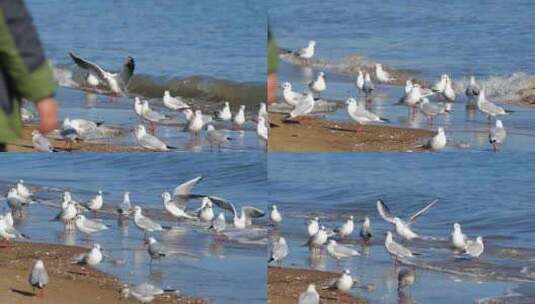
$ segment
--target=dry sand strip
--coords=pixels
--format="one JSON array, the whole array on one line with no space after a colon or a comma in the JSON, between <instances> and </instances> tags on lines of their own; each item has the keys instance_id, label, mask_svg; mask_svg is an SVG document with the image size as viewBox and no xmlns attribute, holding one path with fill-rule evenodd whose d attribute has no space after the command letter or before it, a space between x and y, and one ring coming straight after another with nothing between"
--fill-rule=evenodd
<instances>
[{"instance_id":1,"label":"dry sand strip","mask_svg":"<svg viewBox=\"0 0 535 304\"><path fill-rule=\"evenodd\" d=\"M0 247L0 303L21 304L31 303L68 304L76 303L80 304L129 303L139 303L133 299L119 299L122 283L118 279L110 275L89 267L84 268L70 263L72 257L88 250L80 247L20 242L12 242L6 247ZM40 298L35 297L27 280L34 261L39 258L43 260L51 281L44 291L44 297ZM205 299L171 295L162 295L151 303L201 304L208 303Z\"/></svg>"},{"instance_id":2,"label":"dry sand strip","mask_svg":"<svg viewBox=\"0 0 535 304\"><path fill-rule=\"evenodd\" d=\"M324 304L331 303L354 304L361 304L368 303L365 299L359 298L333 290L322 290L322 286L331 279L341 276L339 273L326 272L320 271L301 269L286 268L268 267L268 303L275 304L294 304L298 302L299 295L305 290L309 284L314 283L320 295L320 303Z\"/></svg>"},{"instance_id":3,"label":"dry sand strip","mask_svg":"<svg viewBox=\"0 0 535 304\"><path fill-rule=\"evenodd\" d=\"M142 152L150 152L151 150L144 149L140 147L124 146L112 144L88 143L81 142L72 144L72 152ZM8 144L7 148L8 152L34 152L32 142L32 131L39 127L36 125L24 125L22 132L22 136L16 143ZM49 138L54 148L62 152L67 150L66 141L56 140Z\"/></svg>"},{"instance_id":4,"label":"dry sand strip","mask_svg":"<svg viewBox=\"0 0 535 304\"><path fill-rule=\"evenodd\" d=\"M432 132L427 130L373 125L363 125L361 131L356 132L357 124L333 122L319 118L309 117L298 118L299 123L282 123L283 115L270 113L271 122L276 126L270 128L268 148L269 152L377 152L404 151L416 151L422 149L417 147L432 137Z\"/></svg>"}]
</instances>

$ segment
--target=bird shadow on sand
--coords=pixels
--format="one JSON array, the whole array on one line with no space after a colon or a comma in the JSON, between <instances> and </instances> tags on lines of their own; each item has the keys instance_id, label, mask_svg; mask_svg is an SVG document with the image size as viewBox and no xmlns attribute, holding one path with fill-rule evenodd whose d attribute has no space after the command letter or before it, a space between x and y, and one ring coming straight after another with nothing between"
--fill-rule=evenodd
<instances>
[{"instance_id":1,"label":"bird shadow on sand","mask_svg":"<svg viewBox=\"0 0 535 304\"><path fill-rule=\"evenodd\" d=\"M37 295L32 292L30 292L22 290L11 288L11 292L19 294L23 296L30 297L34 297Z\"/></svg>"}]
</instances>

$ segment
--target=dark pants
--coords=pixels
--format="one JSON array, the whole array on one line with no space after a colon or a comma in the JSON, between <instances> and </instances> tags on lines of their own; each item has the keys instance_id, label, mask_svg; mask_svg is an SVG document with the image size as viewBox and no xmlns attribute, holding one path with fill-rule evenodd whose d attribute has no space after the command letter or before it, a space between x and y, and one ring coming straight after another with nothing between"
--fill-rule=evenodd
<instances>
[{"instance_id":1,"label":"dark pants","mask_svg":"<svg viewBox=\"0 0 535 304\"><path fill-rule=\"evenodd\" d=\"M6 144L4 144L0 143L0 152L7 152L6 149Z\"/></svg>"}]
</instances>

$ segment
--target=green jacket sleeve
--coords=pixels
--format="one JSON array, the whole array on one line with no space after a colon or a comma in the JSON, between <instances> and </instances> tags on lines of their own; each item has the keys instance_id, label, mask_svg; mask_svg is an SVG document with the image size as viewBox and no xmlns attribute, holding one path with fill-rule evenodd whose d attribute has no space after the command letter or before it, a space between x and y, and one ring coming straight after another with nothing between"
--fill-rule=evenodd
<instances>
[{"instance_id":1,"label":"green jacket sleeve","mask_svg":"<svg viewBox=\"0 0 535 304\"><path fill-rule=\"evenodd\" d=\"M10 80L10 84L17 97L27 99L31 101L38 101L53 94L57 86L50 64L46 59L36 30L33 24L32 19L23 1L21 0L0 0L0 67Z\"/></svg>"}]
</instances>

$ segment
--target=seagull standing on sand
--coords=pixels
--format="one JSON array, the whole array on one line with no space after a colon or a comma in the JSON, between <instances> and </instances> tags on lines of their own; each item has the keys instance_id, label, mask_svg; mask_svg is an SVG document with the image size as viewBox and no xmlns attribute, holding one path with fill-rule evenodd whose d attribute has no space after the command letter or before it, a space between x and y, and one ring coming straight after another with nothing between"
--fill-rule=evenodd
<instances>
[{"instance_id":1,"label":"seagull standing on sand","mask_svg":"<svg viewBox=\"0 0 535 304\"><path fill-rule=\"evenodd\" d=\"M86 253L81 254L75 257L74 256L73 263L75 264L92 266L93 267L101 263L102 259L103 259L103 255L101 251L101 246L97 243L95 243L90 251Z\"/></svg>"},{"instance_id":2,"label":"seagull standing on sand","mask_svg":"<svg viewBox=\"0 0 535 304\"><path fill-rule=\"evenodd\" d=\"M270 214L270 219L272 224L278 224L282 222L282 216L278 210L276 205L272 205L271 211Z\"/></svg>"},{"instance_id":3,"label":"seagull standing on sand","mask_svg":"<svg viewBox=\"0 0 535 304\"><path fill-rule=\"evenodd\" d=\"M305 292L301 293L299 297L298 304L319 304L320 302L320 297L316 289L314 284L310 284L307 288Z\"/></svg>"},{"instance_id":4,"label":"seagull standing on sand","mask_svg":"<svg viewBox=\"0 0 535 304\"><path fill-rule=\"evenodd\" d=\"M480 236L478 236L475 241L471 240L468 240L466 246L465 250L465 254L469 255L472 257L479 257L484 251L484 247L483 238Z\"/></svg>"},{"instance_id":5,"label":"seagull standing on sand","mask_svg":"<svg viewBox=\"0 0 535 304\"><path fill-rule=\"evenodd\" d=\"M43 135L37 130L33 130L32 133L32 142L34 150L40 152L55 152L55 150L48 138Z\"/></svg>"},{"instance_id":6,"label":"seagull standing on sand","mask_svg":"<svg viewBox=\"0 0 535 304\"><path fill-rule=\"evenodd\" d=\"M390 74L386 71L383 69L382 64L378 63L377 63L375 67L376 67L375 71L377 80L382 83L388 83L394 80L394 78L390 76Z\"/></svg>"},{"instance_id":7,"label":"seagull standing on sand","mask_svg":"<svg viewBox=\"0 0 535 304\"><path fill-rule=\"evenodd\" d=\"M289 105L293 107L296 107L303 98L303 94L297 92L293 92L291 83L287 82L286 82L282 84L283 92L283 98L285 102Z\"/></svg>"},{"instance_id":8,"label":"seagull standing on sand","mask_svg":"<svg viewBox=\"0 0 535 304\"><path fill-rule=\"evenodd\" d=\"M337 233L340 238L344 238L350 236L354 229L354 219L353 215L350 215L346 222L342 224L339 228L335 229L334 232Z\"/></svg>"},{"instance_id":9,"label":"seagull standing on sand","mask_svg":"<svg viewBox=\"0 0 535 304\"><path fill-rule=\"evenodd\" d=\"M377 208L378 212L383 219L388 222L394 225L396 233L403 238L407 240L411 240L420 237L411 230L410 226L415 223L416 219L427 211L435 204L439 201L438 200L434 200L426 205L426 206L412 215L409 219L405 221L398 217L394 217L391 213L389 207L381 200L377 200Z\"/></svg>"},{"instance_id":10,"label":"seagull standing on sand","mask_svg":"<svg viewBox=\"0 0 535 304\"><path fill-rule=\"evenodd\" d=\"M288 255L288 246L284 237L280 237L279 240L274 242L271 251L270 258L268 261L268 263L274 262L278 264L279 268L282 264L282 260Z\"/></svg>"},{"instance_id":11,"label":"seagull standing on sand","mask_svg":"<svg viewBox=\"0 0 535 304\"><path fill-rule=\"evenodd\" d=\"M305 116L311 113L315 105L315 101L312 93L308 92L304 95L304 96L299 102L294 109L290 112L288 117L291 118L295 118L301 116Z\"/></svg>"},{"instance_id":12,"label":"seagull standing on sand","mask_svg":"<svg viewBox=\"0 0 535 304\"><path fill-rule=\"evenodd\" d=\"M347 258L356 256L360 256L360 253L356 250L349 247L338 244L335 240L331 239L330 239L326 247L327 249L327 253L332 257L337 260L339 260L343 258Z\"/></svg>"},{"instance_id":13,"label":"seagull standing on sand","mask_svg":"<svg viewBox=\"0 0 535 304\"><path fill-rule=\"evenodd\" d=\"M236 127L241 128L242 126L245 122L246 121L245 116L245 105L240 105L238 112L234 117L233 122Z\"/></svg>"},{"instance_id":14,"label":"seagull standing on sand","mask_svg":"<svg viewBox=\"0 0 535 304\"><path fill-rule=\"evenodd\" d=\"M230 108L229 102L224 102L224 105L222 109L217 112L217 117L222 120L225 121L230 121L232 118L232 114Z\"/></svg>"},{"instance_id":15,"label":"seagull standing on sand","mask_svg":"<svg viewBox=\"0 0 535 304\"><path fill-rule=\"evenodd\" d=\"M147 133L145 126L141 125L138 125L135 130L135 134L138 144L144 148L151 150L160 151L169 151L176 148L167 145L167 144L155 136Z\"/></svg>"},{"instance_id":16,"label":"seagull standing on sand","mask_svg":"<svg viewBox=\"0 0 535 304\"><path fill-rule=\"evenodd\" d=\"M303 59L307 60L307 61L313 57L315 52L315 47L316 43L314 40L310 40L312 41L309 41L308 46L299 50L295 51L294 54L295 55L300 58Z\"/></svg>"},{"instance_id":17,"label":"seagull standing on sand","mask_svg":"<svg viewBox=\"0 0 535 304\"><path fill-rule=\"evenodd\" d=\"M327 87L326 85L324 72L319 72L316 79L310 82L308 86L311 91L319 98L321 97L321 92L325 91Z\"/></svg>"},{"instance_id":18,"label":"seagull standing on sand","mask_svg":"<svg viewBox=\"0 0 535 304\"><path fill-rule=\"evenodd\" d=\"M372 233L370 219L366 216L362 224L361 229L359 234L365 243L367 243L371 240L372 236Z\"/></svg>"},{"instance_id":19,"label":"seagull standing on sand","mask_svg":"<svg viewBox=\"0 0 535 304\"><path fill-rule=\"evenodd\" d=\"M37 260L34 264L28 279L29 284L31 285L33 289L33 293L35 294L35 288L38 288L40 291L38 295L36 296L41 297L45 296L44 295L44 289L49 282L49 277L42 260Z\"/></svg>"},{"instance_id":20,"label":"seagull standing on sand","mask_svg":"<svg viewBox=\"0 0 535 304\"><path fill-rule=\"evenodd\" d=\"M452 248L459 250L465 250L467 243L468 238L467 237L462 231L459 223L454 223L453 226L453 230L451 234L451 242Z\"/></svg>"},{"instance_id":21,"label":"seagull standing on sand","mask_svg":"<svg viewBox=\"0 0 535 304\"><path fill-rule=\"evenodd\" d=\"M498 150L502 145L506 138L507 134L506 130L505 129L501 120L497 119L495 122L495 126L490 129L489 134L489 142L493 147L493 151L498 151Z\"/></svg>"},{"instance_id":22,"label":"seagull standing on sand","mask_svg":"<svg viewBox=\"0 0 535 304\"><path fill-rule=\"evenodd\" d=\"M330 289L336 289L341 291L345 293L348 293L354 285L358 283L358 280L355 280L351 275L350 269L346 269L339 278L335 279L332 280L327 288Z\"/></svg>"},{"instance_id":23,"label":"seagull standing on sand","mask_svg":"<svg viewBox=\"0 0 535 304\"><path fill-rule=\"evenodd\" d=\"M347 112L351 119L358 123L360 125L374 122L383 123L389 120L380 117L372 112L368 111L364 106L358 104L358 102L354 98L350 98L346 100L347 108Z\"/></svg>"},{"instance_id":24,"label":"seagull standing on sand","mask_svg":"<svg viewBox=\"0 0 535 304\"><path fill-rule=\"evenodd\" d=\"M154 286L148 283L144 282L132 287L125 284L121 291L121 298L128 298L132 296L137 300L142 303L149 303L153 301L155 297L161 295L165 293L173 293L178 294L179 292L173 289L167 289L165 290Z\"/></svg>"},{"instance_id":25,"label":"seagull standing on sand","mask_svg":"<svg viewBox=\"0 0 535 304\"><path fill-rule=\"evenodd\" d=\"M169 90L165 90L163 98L163 102L164 106L171 110L178 111L183 110L189 108L189 105L181 98L177 96L175 97L171 96Z\"/></svg>"},{"instance_id":26,"label":"seagull standing on sand","mask_svg":"<svg viewBox=\"0 0 535 304\"><path fill-rule=\"evenodd\" d=\"M118 95L126 95L128 85L133 75L135 67L135 63L132 57L128 56L127 59L119 73L111 73L106 71L96 64L75 55L71 51L70 55L76 65L82 69L86 70L89 75L87 79L91 86L96 86L101 82L105 84L109 87L113 94Z\"/></svg>"},{"instance_id":27,"label":"seagull standing on sand","mask_svg":"<svg viewBox=\"0 0 535 304\"><path fill-rule=\"evenodd\" d=\"M447 144L447 138L443 127L439 127L436 133L424 146L424 148L437 152L445 148Z\"/></svg>"}]
</instances>

